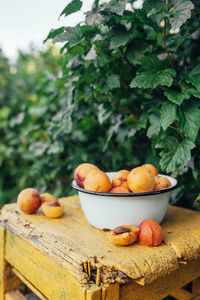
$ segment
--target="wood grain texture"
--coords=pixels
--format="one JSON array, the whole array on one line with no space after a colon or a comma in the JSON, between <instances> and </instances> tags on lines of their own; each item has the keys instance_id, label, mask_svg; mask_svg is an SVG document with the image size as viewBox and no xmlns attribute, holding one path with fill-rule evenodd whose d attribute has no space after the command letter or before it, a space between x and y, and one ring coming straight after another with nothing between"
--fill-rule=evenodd
<instances>
[{"instance_id":1,"label":"wood grain texture","mask_svg":"<svg viewBox=\"0 0 200 300\"><path fill-rule=\"evenodd\" d=\"M72 273L63 265L53 260L43 253L39 251L25 240L15 235L9 231L6 232L5 257L6 261L10 264L26 279L25 283L31 288L31 286L35 287L42 294L47 298L53 300L61 300L76 299L85 300L85 288L74 278ZM27 281L31 283L30 287Z\"/></svg>"},{"instance_id":2,"label":"wood grain texture","mask_svg":"<svg viewBox=\"0 0 200 300\"><path fill-rule=\"evenodd\" d=\"M148 299L157 300L162 299L169 295L178 296L187 294L185 293L179 290L179 289L187 284L199 276L200 272L200 258L196 260L189 261L185 264L180 264L178 269L165 276L160 277L156 280L151 283L146 284L143 286L138 284L133 281L121 286L120 289L120 300L150 300ZM197 290L190 295L192 300L195 295L196 295L198 291Z\"/></svg>"},{"instance_id":3,"label":"wood grain texture","mask_svg":"<svg viewBox=\"0 0 200 300\"><path fill-rule=\"evenodd\" d=\"M80 206L78 196L59 199L64 206L64 215L62 218L53 220L46 217L39 211L35 214L29 215L21 213L16 204L5 205L2 210L1 219L2 224L11 232L16 236L21 237L40 253L46 255L56 263L71 271L73 275L81 284L95 283L97 279L97 265L100 270L100 282L105 284L116 283L123 283L128 282L132 279L136 280L141 284L150 283L159 277L166 276L179 267L179 262L191 261L200 257L200 213L180 208L169 206L166 216L162 224L164 235L164 243L158 247L149 247L141 245L138 243L128 247L121 247L112 244L109 238L109 233L95 228L88 223L84 216Z\"/></svg>"}]
</instances>

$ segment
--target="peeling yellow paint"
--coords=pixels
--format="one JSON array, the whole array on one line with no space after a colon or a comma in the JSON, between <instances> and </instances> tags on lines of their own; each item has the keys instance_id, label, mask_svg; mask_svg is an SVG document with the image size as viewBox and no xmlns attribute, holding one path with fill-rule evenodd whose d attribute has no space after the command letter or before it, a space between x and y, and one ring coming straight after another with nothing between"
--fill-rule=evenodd
<instances>
[{"instance_id":1,"label":"peeling yellow paint","mask_svg":"<svg viewBox=\"0 0 200 300\"><path fill-rule=\"evenodd\" d=\"M5 281L7 276L5 270L8 263L22 276L21 280L26 281L41 294L52 300L128 300L151 299L147 296L157 297L152 299L159 299L173 288L177 289L200 275L200 219L200 213L176 207L169 207L167 214L162 224L164 235L164 243L158 247L148 247L136 243L128 247L122 247L112 244L109 238L109 232L105 232L95 228L88 223L81 209L78 197L67 197L59 200L64 207L64 216L59 219L48 219L39 211L35 214L29 215L21 213L16 204L5 205L2 210L1 217L0 238L1 242L0 247L0 300L4 300L4 293L6 289ZM196 284L194 290L199 291ZM6 227L6 236L3 232Z\"/></svg>"}]
</instances>

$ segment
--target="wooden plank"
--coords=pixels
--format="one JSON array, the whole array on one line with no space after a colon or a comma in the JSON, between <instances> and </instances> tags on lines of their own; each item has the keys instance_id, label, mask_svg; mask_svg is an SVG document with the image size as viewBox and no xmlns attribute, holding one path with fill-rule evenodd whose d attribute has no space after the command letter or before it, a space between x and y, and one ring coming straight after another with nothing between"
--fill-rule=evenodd
<instances>
[{"instance_id":1,"label":"wooden plank","mask_svg":"<svg viewBox=\"0 0 200 300\"><path fill-rule=\"evenodd\" d=\"M117 283L115 283L110 285L104 286L102 286L102 298L100 299L105 300L121 300L121 298L119 298L119 284Z\"/></svg>"},{"instance_id":2,"label":"wooden plank","mask_svg":"<svg viewBox=\"0 0 200 300\"><path fill-rule=\"evenodd\" d=\"M86 292L86 300L101 300L101 288L97 286L91 286L93 287L89 287Z\"/></svg>"},{"instance_id":3,"label":"wooden plank","mask_svg":"<svg viewBox=\"0 0 200 300\"><path fill-rule=\"evenodd\" d=\"M171 296L176 299L179 300L191 300L192 296L192 294L186 290L182 289L178 289L173 291L170 293L170 297Z\"/></svg>"},{"instance_id":4,"label":"wooden plank","mask_svg":"<svg viewBox=\"0 0 200 300\"><path fill-rule=\"evenodd\" d=\"M13 274L14 272L16 276L17 274L18 279L19 277L20 279L32 292L42 300L47 300L47 298L42 295L38 289L37 289L23 276L17 271L14 268L13 270Z\"/></svg>"},{"instance_id":5,"label":"wooden plank","mask_svg":"<svg viewBox=\"0 0 200 300\"><path fill-rule=\"evenodd\" d=\"M131 279L135 279L144 284L152 282L159 277L164 276L177 269L179 260L183 261L197 259L200 255L200 213L176 207L169 207L166 217L162 224L164 233L164 243L158 247L147 247L137 243L128 247L121 247L112 244L109 238L109 233L95 228L89 225L83 214L77 197L68 197L60 200L64 207L65 214L62 219L51 220L42 215L40 211L35 214L29 215L21 213L16 204L10 204L3 207L2 212L1 221L8 230L11 231L27 240L29 244L53 259L58 259L60 263L64 265L73 272L74 277L81 283L86 284L93 279L95 284L97 270L97 266L101 266L100 283L108 284L116 282L123 283L127 282ZM92 265L90 275L87 267L80 266L88 266L88 262Z\"/></svg>"},{"instance_id":6,"label":"wooden plank","mask_svg":"<svg viewBox=\"0 0 200 300\"><path fill-rule=\"evenodd\" d=\"M4 278L4 293L8 292L18 287L18 286L21 282L19 278L12 272L12 269L10 265L5 261Z\"/></svg>"},{"instance_id":7,"label":"wooden plank","mask_svg":"<svg viewBox=\"0 0 200 300\"><path fill-rule=\"evenodd\" d=\"M34 286L44 295L49 299L53 300L76 299L85 300L85 288L80 285L67 268L52 260L44 254L37 250L26 242L25 240L16 236L7 230L6 234L5 255L6 260L19 272Z\"/></svg>"},{"instance_id":8,"label":"wooden plank","mask_svg":"<svg viewBox=\"0 0 200 300\"><path fill-rule=\"evenodd\" d=\"M199 277L200 273L200 257L199 259L191 261L186 264L180 264L178 269L166 276L158 278L157 280L151 283L147 284L143 286L133 282L128 283L120 286L120 295L119 300L144 300L155 299L157 300L162 299L170 294L174 291L184 286L195 279Z\"/></svg>"}]
</instances>

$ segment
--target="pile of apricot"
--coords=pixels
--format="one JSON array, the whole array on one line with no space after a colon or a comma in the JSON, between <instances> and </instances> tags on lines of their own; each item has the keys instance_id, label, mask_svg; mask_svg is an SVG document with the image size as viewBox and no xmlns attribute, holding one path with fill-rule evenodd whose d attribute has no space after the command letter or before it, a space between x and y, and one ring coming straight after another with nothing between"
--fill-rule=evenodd
<instances>
[{"instance_id":1,"label":"pile of apricot","mask_svg":"<svg viewBox=\"0 0 200 300\"><path fill-rule=\"evenodd\" d=\"M130 245L134 243L139 239L139 242L144 245L149 246L158 246L162 243L163 239L163 232L161 227L158 223L151 219L147 220L144 220L144 221L140 223L139 227L127 225L119 226L110 231L110 234L112 242L117 245L124 246Z\"/></svg>"},{"instance_id":2,"label":"pile of apricot","mask_svg":"<svg viewBox=\"0 0 200 300\"><path fill-rule=\"evenodd\" d=\"M21 211L25 213L30 214L34 213L40 208L44 215L45 215L50 218L57 218L62 216L64 207L59 203L58 198L49 193L44 193L40 195L39 195L38 191L32 188L26 188L19 193L17 200L18 205Z\"/></svg>"},{"instance_id":3,"label":"pile of apricot","mask_svg":"<svg viewBox=\"0 0 200 300\"><path fill-rule=\"evenodd\" d=\"M171 186L170 181L165 177L159 176L156 168L151 164L145 164L135 168L130 171L125 170L121 170L116 173L112 180L112 182L106 174L93 164L87 163L83 163L78 166L75 170L74 174L74 178L77 184L78 185L86 190L91 191L97 192L114 193L136 193L156 191L160 190L165 189Z\"/></svg>"}]
</instances>

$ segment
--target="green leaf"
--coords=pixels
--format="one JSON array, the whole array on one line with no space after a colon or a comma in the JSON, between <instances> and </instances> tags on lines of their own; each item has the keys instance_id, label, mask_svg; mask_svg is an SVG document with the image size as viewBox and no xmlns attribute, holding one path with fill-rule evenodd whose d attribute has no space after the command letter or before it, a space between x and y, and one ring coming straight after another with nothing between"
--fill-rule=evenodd
<instances>
[{"instance_id":1,"label":"green leaf","mask_svg":"<svg viewBox=\"0 0 200 300\"><path fill-rule=\"evenodd\" d=\"M164 94L168 99L169 100L174 103L178 105L180 105L185 99L189 99L190 97L191 96L187 93L186 92L180 93L177 92L172 90L167 90L169 91L165 91Z\"/></svg>"},{"instance_id":2,"label":"green leaf","mask_svg":"<svg viewBox=\"0 0 200 300\"><path fill-rule=\"evenodd\" d=\"M152 8L147 14L148 19L149 17L155 14L160 14L164 12L165 8L163 7L159 8L160 9Z\"/></svg>"},{"instance_id":3,"label":"green leaf","mask_svg":"<svg viewBox=\"0 0 200 300\"><path fill-rule=\"evenodd\" d=\"M176 105L167 101L168 102L163 102L161 109L161 125L164 131L176 120Z\"/></svg>"},{"instance_id":4,"label":"green leaf","mask_svg":"<svg viewBox=\"0 0 200 300\"><path fill-rule=\"evenodd\" d=\"M191 159L191 151L195 146L195 144L190 140L186 138L180 143L175 137L168 137L166 141L157 145L157 149L159 146L164 147L164 150L160 152L161 160L160 158L160 163L161 169L166 171L168 173L175 171L178 167L182 166L186 166L187 162Z\"/></svg>"},{"instance_id":5,"label":"green leaf","mask_svg":"<svg viewBox=\"0 0 200 300\"><path fill-rule=\"evenodd\" d=\"M129 40L130 36L130 33L126 30L125 26L118 26L113 32L113 34L110 41L110 49L118 48L122 46L126 45Z\"/></svg>"},{"instance_id":6,"label":"green leaf","mask_svg":"<svg viewBox=\"0 0 200 300\"><path fill-rule=\"evenodd\" d=\"M200 125L200 110L199 108L200 104L194 102L193 104L189 103L186 105L181 106L180 115L179 127L183 135L193 141L195 141L196 137L197 137Z\"/></svg>"},{"instance_id":7,"label":"green leaf","mask_svg":"<svg viewBox=\"0 0 200 300\"><path fill-rule=\"evenodd\" d=\"M109 76L107 80L106 85L109 90L111 90L115 88L119 88L120 86L120 77L118 75L114 74L113 74Z\"/></svg>"},{"instance_id":8,"label":"green leaf","mask_svg":"<svg viewBox=\"0 0 200 300\"><path fill-rule=\"evenodd\" d=\"M101 125L109 118L112 113L112 112L105 109L103 104L101 104L98 106L97 115L99 124Z\"/></svg>"},{"instance_id":9,"label":"green leaf","mask_svg":"<svg viewBox=\"0 0 200 300\"><path fill-rule=\"evenodd\" d=\"M193 96L197 98L200 98L200 91L199 91L195 89L194 89L192 93Z\"/></svg>"},{"instance_id":10,"label":"green leaf","mask_svg":"<svg viewBox=\"0 0 200 300\"><path fill-rule=\"evenodd\" d=\"M174 7L172 11L172 17L170 17L170 23L173 30L177 30L179 28L190 18L191 18L191 10L194 9L194 6L192 2L188 0L173 0Z\"/></svg>"},{"instance_id":11,"label":"green leaf","mask_svg":"<svg viewBox=\"0 0 200 300\"><path fill-rule=\"evenodd\" d=\"M156 38L156 33L154 29L152 29L154 28L148 25L144 25L144 30L145 30L147 34L147 38L145 39L150 40L155 40Z\"/></svg>"},{"instance_id":12,"label":"green leaf","mask_svg":"<svg viewBox=\"0 0 200 300\"><path fill-rule=\"evenodd\" d=\"M64 27L61 27L57 29L52 29L49 33L47 37L44 41L44 44L47 40L55 38L58 34L59 35L64 32Z\"/></svg>"},{"instance_id":13,"label":"green leaf","mask_svg":"<svg viewBox=\"0 0 200 300\"><path fill-rule=\"evenodd\" d=\"M175 76L175 71L172 69L167 68L169 69L159 70L155 72L154 73L153 69L148 71L140 72L138 72L136 76L131 82L130 87L134 88L138 87L139 88L152 88L152 89L159 85L165 86L169 86L170 87L173 81L173 77Z\"/></svg>"},{"instance_id":14,"label":"green leaf","mask_svg":"<svg viewBox=\"0 0 200 300\"><path fill-rule=\"evenodd\" d=\"M180 81L180 86L182 90L185 94L189 94L190 96L193 95L195 97L200 98L200 91L199 91L193 86L183 81L181 83Z\"/></svg>"},{"instance_id":15,"label":"green leaf","mask_svg":"<svg viewBox=\"0 0 200 300\"><path fill-rule=\"evenodd\" d=\"M121 115L120 115L115 119L117 120L113 122L114 124L109 128L106 142L104 145L103 150L104 153L105 151L108 147L108 145L113 135L119 131L120 126L123 122L122 117L121 119Z\"/></svg>"},{"instance_id":16,"label":"green leaf","mask_svg":"<svg viewBox=\"0 0 200 300\"><path fill-rule=\"evenodd\" d=\"M86 17L85 20L88 25L93 26L94 26L104 21L105 17L98 12L96 12L90 11L86 13Z\"/></svg>"},{"instance_id":17,"label":"green leaf","mask_svg":"<svg viewBox=\"0 0 200 300\"><path fill-rule=\"evenodd\" d=\"M161 61L155 56L151 55L152 56L144 56L142 59L142 64L137 73L136 72L136 77L132 80L130 86L134 88L136 87L143 88L150 88L152 89L159 85L166 86L171 86L172 82L173 82L173 78L176 74L175 70L171 68L166 68L166 63Z\"/></svg>"},{"instance_id":18,"label":"green leaf","mask_svg":"<svg viewBox=\"0 0 200 300\"><path fill-rule=\"evenodd\" d=\"M75 26L77 27L66 27L64 32L55 37L53 40L54 43L61 42L61 43L65 42L69 42L69 43L71 47L76 45L82 41L82 33L79 25Z\"/></svg>"},{"instance_id":19,"label":"green leaf","mask_svg":"<svg viewBox=\"0 0 200 300\"><path fill-rule=\"evenodd\" d=\"M149 127L147 131L147 135L150 139L151 138L158 136L158 135L160 131L160 118L159 116L155 114L151 114L149 120L151 125Z\"/></svg>"},{"instance_id":20,"label":"green leaf","mask_svg":"<svg viewBox=\"0 0 200 300\"><path fill-rule=\"evenodd\" d=\"M95 47L93 44L91 48L85 57L85 60L94 60L97 56L96 52Z\"/></svg>"},{"instance_id":21,"label":"green leaf","mask_svg":"<svg viewBox=\"0 0 200 300\"><path fill-rule=\"evenodd\" d=\"M49 147L49 148L47 152L49 154L53 154L62 153L64 149L64 147L63 143L55 142Z\"/></svg>"},{"instance_id":22,"label":"green leaf","mask_svg":"<svg viewBox=\"0 0 200 300\"><path fill-rule=\"evenodd\" d=\"M191 71L186 80L188 84L189 83L190 83L197 88L197 89L200 93L200 64L198 65Z\"/></svg>"},{"instance_id":23,"label":"green leaf","mask_svg":"<svg viewBox=\"0 0 200 300\"><path fill-rule=\"evenodd\" d=\"M82 1L78 0L72 0L64 9L60 15L60 16L64 15L65 17L80 10L82 6Z\"/></svg>"},{"instance_id":24,"label":"green leaf","mask_svg":"<svg viewBox=\"0 0 200 300\"><path fill-rule=\"evenodd\" d=\"M121 15L122 16L124 12L126 5L126 3L129 1L125 0L111 0L106 6L106 7L109 11L118 15Z\"/></svg>"}]
</instances>

